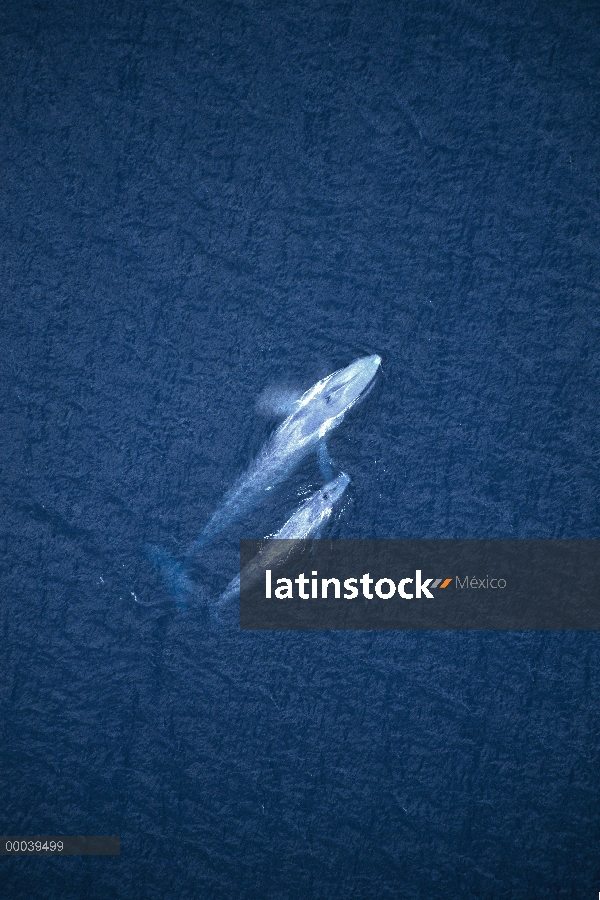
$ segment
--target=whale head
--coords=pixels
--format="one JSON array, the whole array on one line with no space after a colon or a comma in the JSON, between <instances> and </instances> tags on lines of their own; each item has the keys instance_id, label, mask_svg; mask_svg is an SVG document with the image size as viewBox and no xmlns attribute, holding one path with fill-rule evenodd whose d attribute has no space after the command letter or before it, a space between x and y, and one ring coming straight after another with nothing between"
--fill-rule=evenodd
<instances>
[{"instance_id":1,"label":"whale head","mask_svg":"<svg viewBox=\"0 0 600 900\"><path fill-rule=\"evenodd\" d=\"M300 407L306 408L306 428L320 419L321 424L318 429L321 437L332 427L340 422L346 412L367 393L381 364L381 359L377 354L359 359L348 366L333 373L321 381L301 398Z\"/></svg>"},{"instance_id":2,"label":"whale head","mask_svg":"<svg viewBox=\"0 0 600 900\"><path fill-rule=\"evenodd\" d=\"M381 364L381 357L376 355L360 358L348 366L335 372L322 382L323 387L321 393L323 399L331 408L339 412L348 408L360 399L370 387Z\"/></svg>"},{"instance_id":3,"label":"whale head","mask_svg":"<svg viewBox=\"0 0 600 900\"><path fill-rule=\"evenodd\" d=\"M332 507L337 503L344 493L350 481L349 475L341 472L337 477L325 485L319 492L320 498L325 505Z\"/></svg>"},{"instance_id":4,"label":"whale head","mask_svg":"<svg viewBox=\"0 0 600 900\"><path fill-rule=\"evenodd\" d=\"M321 439L333 428L341 422L346 412L366 394L372 385L377 372L381 364L381 359L378 354L358 359L350 365L331 374L317 383L299 399L295 410L282 425L276 434L277 442L284 443L287 447L311 444Z\"/></svg>"}]
</instances>

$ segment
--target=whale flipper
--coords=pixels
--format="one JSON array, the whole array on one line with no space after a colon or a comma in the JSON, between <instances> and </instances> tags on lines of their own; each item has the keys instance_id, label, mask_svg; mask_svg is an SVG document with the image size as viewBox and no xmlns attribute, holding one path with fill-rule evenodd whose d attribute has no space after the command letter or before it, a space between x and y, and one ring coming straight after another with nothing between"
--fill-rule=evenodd
<instances>
[{"instance_id":1,"label":"whale flipper","mask_svg":"<svg viewBox=\"0 0 600 900\"><path fill-rule=\"evenodd\" d=\"M259 396L256 402L256 409L262 416L279 420L285 419L295 411L298 405L302 392L298 392L286 387L274 385L266 388Z\"/></svg>"},{"instance_id":2,"label":"whale flipper","mask_svg":"<svg viewBox=\"0 0 600 900\"><path fill-rule=\"evenodd\" d=\"M175 600L180 610L185 612L188 602L192 600L196 592L195 586L187 573L184 565L161 547L154 545L147 545L146 551L147 556L160 573L171 595Z\"/></svg>"}]
</instances>

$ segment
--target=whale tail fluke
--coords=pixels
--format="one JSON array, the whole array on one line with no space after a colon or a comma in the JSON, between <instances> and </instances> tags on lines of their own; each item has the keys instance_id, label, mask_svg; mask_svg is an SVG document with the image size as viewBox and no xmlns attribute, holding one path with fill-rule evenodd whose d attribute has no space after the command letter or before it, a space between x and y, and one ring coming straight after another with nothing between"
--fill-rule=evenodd
<instances>
[{"instance_id":1,"label":"whale tail fluke","mask_svg":"<svg viewBox=\"0 0 600 900\"><path fill-rule=\"evenodd\" d=\"M237 614L236 608L232 601L239 597L240 591L240 575L237 575L229 584L225 590L216 601L210 602L210 617L211 621L214 626L221 627L228 623L231 624L232 620L236 618Z\"/></svg>"},{"instance_id":2,"label":"whale tail fluke","mask_svg":"<svg viewBox=\"0 0 600 900\"><path fill-rule=\"evenodd\" d=\"M193 599L196 593L196 589L183 564L164 549L155 545L147 545L146 552L149 559L158 570L171 595L175 600L180 610L185 612L188 603Z\"/></svg>"}]
</instances>

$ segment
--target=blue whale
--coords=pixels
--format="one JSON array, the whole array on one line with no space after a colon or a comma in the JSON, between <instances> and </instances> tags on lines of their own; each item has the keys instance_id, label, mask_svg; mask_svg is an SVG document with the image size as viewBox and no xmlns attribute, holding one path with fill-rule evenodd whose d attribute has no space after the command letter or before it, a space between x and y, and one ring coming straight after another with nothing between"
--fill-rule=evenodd
<instances>
[{"instance_id":1,"label":"blue whale","mask_svg":"<svg viewBox=\"0 0 600 900\"><path fill-rule=\"evenodd\" d=\"M231 489L197 538L190 546L187 554L188 558L194 557L223 530L263 501L276 486L291 475L308 453L323 447L326 436L342 422L347 412L364 397L372 385L382 360L376 354L359 359L319 381L295 402L293 411L279 426L249 469Z\"/></svg>"},{"instance_id":2,"label":"blue whale","mask_svg":"<svg viewBox=\"0 0 600 900\"><path fill-rule=\"evenodd\" d=\"M334 508L345 492L350 480L346 473L341 473L337 477L306 499L286 522L271 538L279 540L300 540L318 537L331 516ZM265 567L275 567L281 560L281 554L289 552L288 545L274 544L268 538L261 551L248 565L244 571L244 576L253 581L254 573L262 575ZM219 599L217 609L232 599L240 592L240 575L237 575L230 583Z\"/></svg>"}]
</instances>

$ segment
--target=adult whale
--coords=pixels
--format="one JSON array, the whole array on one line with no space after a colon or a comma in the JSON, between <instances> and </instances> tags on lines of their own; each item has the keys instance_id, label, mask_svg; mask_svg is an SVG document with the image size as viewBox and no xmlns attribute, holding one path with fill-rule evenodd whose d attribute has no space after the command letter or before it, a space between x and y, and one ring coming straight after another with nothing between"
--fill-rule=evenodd
<instances>
[{"instance_id":1,"label":"adult whale","mask_svg":"<svg viewBox=\"0 0 600 900\"><path fill-rule=\"evenodd\" d=\"M243 573L246 583L251 583L259 576L263 576L265 568L270 567L275 568L292 549L291 545L278 543L279 541L302 540L318 537L329 519L335 506L344 494L350 480L344 472L339 475L303 502L277 533L267 540L260 551L246 566ZM219 599L214 611L216 611L240 592L240 575L237 575L230 583Z\"/></svg>"},{"instance_id":2,"label":"adult whale","mask_svg":"<svg viewBox=\"0 0 600 900\"><path fill-rule=\"evenodd\" d=\"M340 424L346 414L369 391L382 360L376 354L358 359L350 365L333 373L315 384L295 402L293 411L277 429L244 476L234 485L196 540L190 546L187 554L188 558L195 556L219 533L254 507L279 483L291 474L310 451L324 446L323 441L333 428Z\"/></svg>"}]
</instances>

